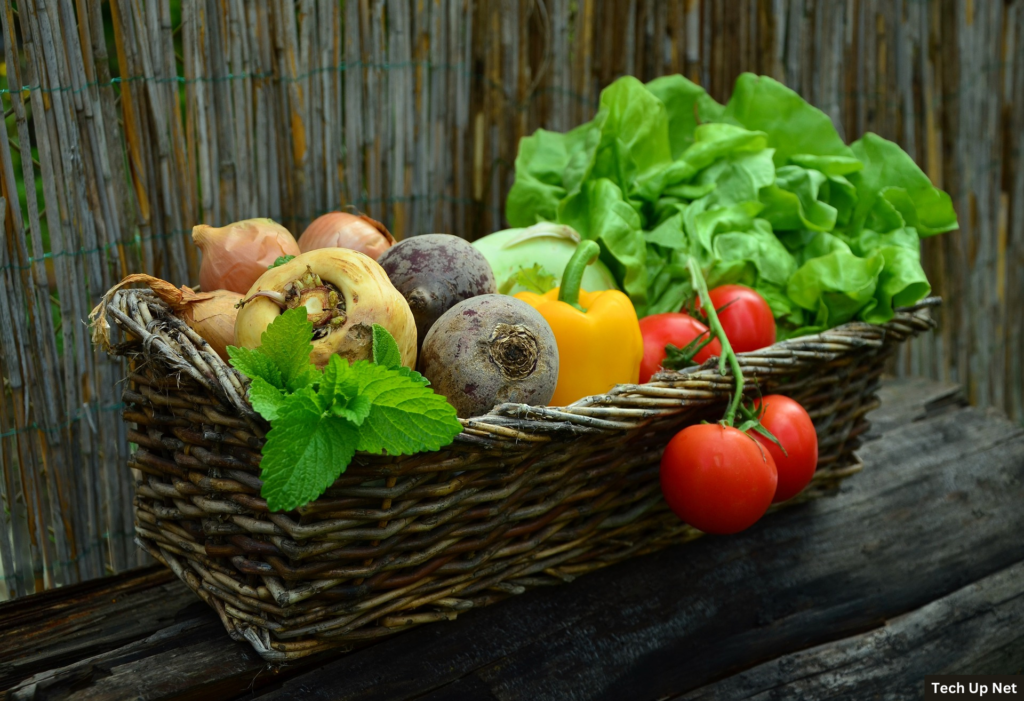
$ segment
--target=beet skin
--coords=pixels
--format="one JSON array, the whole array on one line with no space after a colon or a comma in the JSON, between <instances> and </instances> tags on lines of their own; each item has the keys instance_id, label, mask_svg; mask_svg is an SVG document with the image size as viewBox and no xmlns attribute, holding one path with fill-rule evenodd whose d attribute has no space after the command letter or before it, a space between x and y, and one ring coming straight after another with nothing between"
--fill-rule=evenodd
<instances>
[{"instance_id":1,"label":"beet skin","mask_svg":"<svg viewBox=\"0 0 1024 701\"><path fill-rule=\"evenodd\" d=\"M385 251L378 260L393 284L408 302L417 324L418 342L421 346L429 329L441 315L458 302L475 296L496 293L495 279L491 267L484 256L465 240L448 234L427 234L406 239Z\"/></svg>"},{"instance_id":2,"label":"beet skin","mask_svg":"<svg viewBox=\"0 0 1024 701\"><path fill-rule=\"evenodd\" d=\"M422 347L420 369L437 393L444 395L456 409L459 417L468 418L485 414L496 405L507 402L546 406L553 396L558 376L558 351L554 335L547 321L530 305L513 297L497 294L487 294L459 302L440 317L427 334Z\"/></svg>"}]
</instances>

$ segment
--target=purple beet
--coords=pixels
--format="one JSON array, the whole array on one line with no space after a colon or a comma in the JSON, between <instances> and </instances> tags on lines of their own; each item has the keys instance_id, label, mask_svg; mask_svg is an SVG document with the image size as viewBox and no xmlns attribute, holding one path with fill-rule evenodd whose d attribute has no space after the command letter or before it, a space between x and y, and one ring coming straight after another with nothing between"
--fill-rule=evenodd
<instances>
[{"instance_id":1,"label":"purple beet","mask_svg":"<svg viewBox=\"0 0 1024 701\"><path fill-rule=\"evenodd\" d=\"M462 301L442 315L427 334L420 356L420 370L437 393L444 395L460 417L468 418L485 414L497 404L510 402L545 406L552 398L558 378L559 358L555 338L548 322L530 305L516 298L498 294L489 294Z\"/></svg>"},{"instance_id":2,"label":"purple beet","mask_svg":"<svg viewBox=\"0 0 1024 701\"><path fill-rule=\"evenodd\" d=\"M459 302L472 297L496 292L496 283L490 264L478 250L461 238L446 234L428 234L405 239L384 252L378 260L393 284L408 302L417 324L418 343L421 347L428 331L442 314Z\"/></svg>"}]
</instances>

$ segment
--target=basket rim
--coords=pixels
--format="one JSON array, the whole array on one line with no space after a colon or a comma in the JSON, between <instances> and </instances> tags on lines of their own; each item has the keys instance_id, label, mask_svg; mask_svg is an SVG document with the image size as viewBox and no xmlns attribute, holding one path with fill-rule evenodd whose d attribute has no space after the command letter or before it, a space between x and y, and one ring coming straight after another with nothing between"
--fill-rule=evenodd
<instances>
[{"instance_id":1,"label":"basket rim","mask_svg":"<svg viewBox=\"0 0 1024 701\"><path fill-rule=\"evenodd\" d=\"M717 356L698 366L655 374L653 381L645 384L618 384L603 394L587 396L567 406L536 406L519 403L501 403L483 415L460 419L463 429L454 441L476 443L482 448L510 442L546 442L565 430L577 435L594 431L629 430L658 417L726 401L735 387L729 367L721 375ZM191 377L223 400L246 419L266 426L266 421L253 410L246 397L249 379L218 356L204 339L173 314L169 306L148 289L113 288L104 298L93 321L94 340L111 356L157 355L173 369ZM816 334L788 339L758 350L736 354L745 378L744 392L752 390L768 377L792 374L814 364L834 361L848 354L877 352L890 341L899 341L936 326L928 310L941 305L940 297L928 297L912 306L895 309L895 317L881 325L856 320ZM137 350L138 343L111 345L107 316L142 342L142 353Z\"/></svg>"}]
</instances>

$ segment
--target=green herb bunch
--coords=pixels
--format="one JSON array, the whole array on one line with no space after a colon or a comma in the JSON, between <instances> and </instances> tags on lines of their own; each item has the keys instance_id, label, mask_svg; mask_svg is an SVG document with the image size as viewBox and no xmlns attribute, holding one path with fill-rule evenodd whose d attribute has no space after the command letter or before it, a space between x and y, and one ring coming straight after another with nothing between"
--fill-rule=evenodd
<instances>
[{"instance_id":1,"label":"green herb bunch","mask_svg":"<svg viewBox=\"0 0 1024 701\"><path fill-rule=\"evenodd\" d=\"M261 471L262 493L271 511L291 510L315 500L345 471L357 451L376 454L403 455L439 449L449 444L462 429L452 405L429 389L427 378L401 365L400 352L394 339L383 326L373 325L373 362L361 361L351 364L336 354L322 371L311 363L313 327L302 307L284 312L264 331L259 348L251 349L228 346L232 366L251 379L249 398L254 409L272 425L262 452Z\"/></svg>"}]
</instances>

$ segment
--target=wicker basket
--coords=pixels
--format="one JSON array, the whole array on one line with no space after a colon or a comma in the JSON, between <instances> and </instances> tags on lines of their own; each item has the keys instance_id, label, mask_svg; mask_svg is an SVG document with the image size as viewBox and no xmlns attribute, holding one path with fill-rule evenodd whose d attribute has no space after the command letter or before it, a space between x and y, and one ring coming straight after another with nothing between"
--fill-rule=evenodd
<instances>
[{"instance_id":1,"label":"wicker basket","mask_svg":"<svg viewBox=\"0 0 1024 701\"><path fill-rule=\"evenodd\" d=\"M457 614L539 586L557 584L593 570L700 536L670 513L660 494L658 464L668 439L687 424L720 417L732 387L731 377L719 375L713 363L681 373L664 373L648 385L623 385L563 408L504 404L485 416L462 421L465 430L446 450L407 457L360 456L319 500L293 513L269 513L259 494L260 449L268 426L245 401L245 379L223 362L148 290L117 290L105 302L105 312L125 333L126 342L108 347L112 354L128 356L130 373L124 394L129 440L138 445L129 463L137 477L135 504L137 542L215 608L232 638L248 640L265 660L277 662L384 636L427 622L453 619ZM903 311L883 326L854 323L738 356L750 389L782 392L800 401L812 415L819 437L820 463L812 484L792 503L823 495L861 467L853 452L868 424L864 415L877 405L876 391L885 360L903 339L933 326L926 308L939 302L933 299Z\"/></svg>"}]
</instances>

